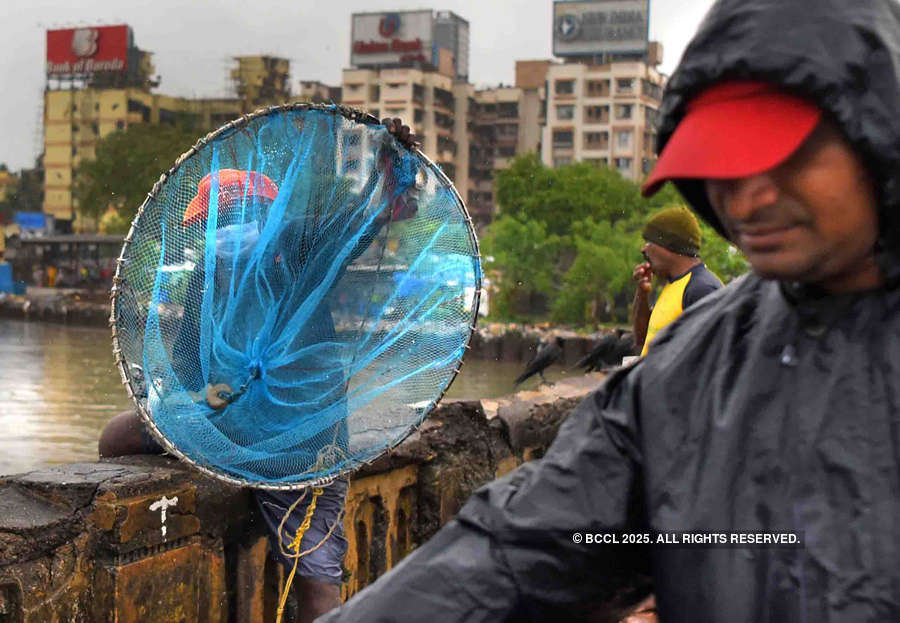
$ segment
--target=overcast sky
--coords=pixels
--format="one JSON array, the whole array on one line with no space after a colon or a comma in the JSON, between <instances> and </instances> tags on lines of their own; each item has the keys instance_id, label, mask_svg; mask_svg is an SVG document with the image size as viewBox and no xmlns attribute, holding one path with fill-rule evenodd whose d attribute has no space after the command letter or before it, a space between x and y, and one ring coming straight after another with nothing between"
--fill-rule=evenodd
<instances>
[{"instance_id":1,"label":"overcast sky","mask_svg":"<svg viewBox=\"0 0 900 623\"><path fill-rule=\"evenodd\" d=\"M471 23L470 80L480 86L513 83L515 59L551 58L551 0L436 0L433 4L426 1L390 0L339 0L333 3L310 0L285 0L254 2L237 0L3 0L4 19L0 19L0 84L4 88L0 100L0 160L14 170L31 166L41 147L41 106L44 83L45 30L49 28L126 23L132 26L137 46L153 53L155 67L162 80L156 92L186 97L221 96L227 93L227 66L232 55L269 54L290 58L294 93L298 79L312 79L335 85L340 84L341 70L349 64L351 13L429 8L454 11ZM650 37L664 44L663 72L671 73L684 48L713 0L651 0Z\"/></svg>"}]
</instances>

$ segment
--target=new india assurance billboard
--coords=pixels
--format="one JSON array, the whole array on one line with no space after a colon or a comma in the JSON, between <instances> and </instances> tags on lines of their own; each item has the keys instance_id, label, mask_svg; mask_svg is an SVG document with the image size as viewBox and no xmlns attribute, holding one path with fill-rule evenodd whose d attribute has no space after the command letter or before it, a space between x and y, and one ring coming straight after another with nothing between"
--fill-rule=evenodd
<instances>
[{"instance_id":1,"label":"new india assurance billboard","mask_svg":"<svg viewBox=\"0 0 900 623\"><path fill-rule=\"evenodd\" d=\"M586 56L608 54L643 53L647 50L648 38L649 0L597 0L581 2L561 1L554 2L553 39L553 53L557 56Z\"/></svg>"}]
</instances>

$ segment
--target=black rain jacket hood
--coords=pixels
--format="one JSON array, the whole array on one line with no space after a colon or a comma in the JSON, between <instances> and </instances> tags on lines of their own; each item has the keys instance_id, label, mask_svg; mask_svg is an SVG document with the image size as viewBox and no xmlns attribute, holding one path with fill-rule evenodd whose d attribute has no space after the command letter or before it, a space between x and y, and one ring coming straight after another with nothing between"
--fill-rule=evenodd
<instances>
[{"instance_id":1,"label":"black rain jacket hood","mask_svg":"<svg viewBox=\"0 0 900 623\"><path fill-rule=\"evenodd\" d=\"M476 492L454 520L394 569L322 621L470 622L590 620L597 604L607 602L631 572L650 571L663 623L841 623L900 621L900 291L895 287L900 161L900 9L892 0L721 0L714 5L672 79L663 102L662 143L670 136L688 100L708 85L730 78L765 79L815 101L834 118L868 166L880 196L882 264L890 278L883 289L837 296L820 295L749 275L704 298L657 336L646 358L616 372L566 420L548 453ZM785 533L800 535L803 547L633 545L587 543L588 535L626 533L639 541L664 533ZM718 225L704 197L686 185L691 204L713 225Z\"/></svg>"},{"instance_id":2,"label":"black rain jacket hood","mask_svg":"<svg viewBox=\"0 0 900 623\"><path fill-rule=\"evenodd\" d=\"M686 104L703 90L721 81L747 79L771 82L796 95L812 100L838 125L862 159L875 182L879 198L882 235L880 264L892 286L900 276L900 116L900 3L883 0L720 0L712 7L685 52L667 87L660 113L659 148L661 152L684 115ZM703 219L727 236L707 200L701 181L679 180L675 184Z\"/></svg>"}]
</instances>

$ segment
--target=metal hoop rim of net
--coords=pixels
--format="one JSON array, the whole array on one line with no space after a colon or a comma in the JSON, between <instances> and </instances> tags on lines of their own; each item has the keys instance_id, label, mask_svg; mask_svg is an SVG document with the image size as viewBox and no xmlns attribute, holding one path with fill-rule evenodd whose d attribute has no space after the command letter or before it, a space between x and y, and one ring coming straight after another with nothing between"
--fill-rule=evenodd
<instances>
[{"instance_id":1,"label":"metal hoop rim of net","mask_svg":"<svg viewBox=\"0 0 900 623\"><path fill-rule=\"evenodd\" d=\"M341 116L349 120L366 125L381 125L381 121L365 111L339 105L299 102L262 108L229 122L201 138L187 151L177 158L172 167L162 174L140 206L123 241L123 245L117 260L110 295L111 301L109 323L111 328L113 352L116 365L127 393L143 423L167 453L175 456L207 476L234 485L273 490L293 490L326 485L387 455L421 427L430 412L435 408L460 372L464 359L460 360L437 397L428 407L420 423L410 427L408 431L379 455L369 460L355 462L336 473L299 483L274 483L246 480L206 467L183 453L162 434L136 393L135 383L122 352L117 331L117 302L120 293L126 254L140 220L150 202L156 197L167 180L176 173L183 163L211 142L226 133L246 126L255 119L288 111L303 110L315 110ZM443 171L417 147L409 150L451 190L462 213L476 258L480 258L479 244L472 220L464 201L455 187ZM475 270L475 286L468 334L464 350L470 350L472 337L475 332L483 284L482 269Z\"/></svg>"}]
</instances>

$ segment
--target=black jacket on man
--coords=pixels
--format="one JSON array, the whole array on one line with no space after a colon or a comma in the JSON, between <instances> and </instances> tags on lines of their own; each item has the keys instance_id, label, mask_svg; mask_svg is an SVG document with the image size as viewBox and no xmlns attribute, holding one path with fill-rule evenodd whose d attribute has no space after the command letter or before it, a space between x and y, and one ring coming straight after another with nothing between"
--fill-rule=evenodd
<instances>
[{"instance_id":1,"label":"black jacket on man","mask_svg":"<svg viewBox=\"0 0 900 623\"><path fill-rule=\"evenodd\" d=\"M670 82L662 108L661 143L665 143L683 114L685 101L712 84L725 79L762 79L812 99L833 118L866 164L878 187L881 230L879 258L887 283L875 291L828 297L803 287L748 276L701 300L658 336L649 355L637 365L618 371L567 420L546 456L477 491L455 519L396 568L324 621L482 622L512 620L576 620L615 591L620 577L648 556L662 621L687 623L900 621L900 315L898 211L900 168L900 6L892 0L719 0L712 8ZM573 542L572 535L616 531L792 532L802 535L803 548L648 546L635 552L621 545L589 545ZM678 182L696 210L711 224L720 227L697 183Z\"/></svg>"}]
</instances>

